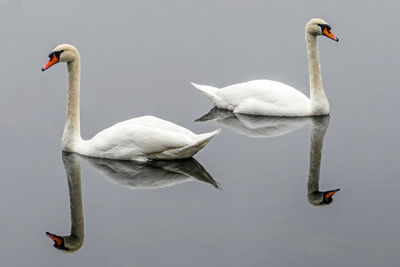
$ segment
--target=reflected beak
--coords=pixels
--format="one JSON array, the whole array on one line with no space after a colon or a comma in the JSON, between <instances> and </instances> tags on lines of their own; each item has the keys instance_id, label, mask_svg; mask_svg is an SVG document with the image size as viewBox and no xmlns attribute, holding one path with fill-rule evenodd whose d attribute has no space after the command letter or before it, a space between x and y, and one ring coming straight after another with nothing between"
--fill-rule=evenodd
<instances>
[{"instance_id":1,"label":"reflected beak","mask_svg":"<svg viewBox=\"0 0 400 267\"><path fill-rule=\"evenodd\" d=\"M53 54L49 61L40 69L43 71L44 71L49 68L53 65L59 62L59 59L55 56L57 55Z\"/></svg>"},{"instance_id":2,"label":"reflected beak","mask_svg":"<svg viewBox=\"0 0 400 267\"><path fill-rule=\"evenodd\" d=\"M324 195L324 200L327 201L328 201L328 199L332 197L336 192L340 191L340 189L335 189L337 190L327 191Z\"/></svg>"},{"instance_id":3,"label":"reflected beak","mask_svg":"<svg viewBox=\"0 0 400 267\"><path fill-rule=\"evenodd\" d=\"M325 27L322 33L324 35L331 39L337 41L338 43L339 39L326 28Z\"/></svg>"},{"instance_id":4,"label":"reflected beak","mask_svg":"<svg viewBox=\"0 0 400 267\"><path fill-rule=\"evenodd\" d=\"M56 247L61 247L63 242L63 239L60 237L56 235L52 234L48 232L46 232L46 235L55 242L54 245Z\"/></svg>"}]
</instances>

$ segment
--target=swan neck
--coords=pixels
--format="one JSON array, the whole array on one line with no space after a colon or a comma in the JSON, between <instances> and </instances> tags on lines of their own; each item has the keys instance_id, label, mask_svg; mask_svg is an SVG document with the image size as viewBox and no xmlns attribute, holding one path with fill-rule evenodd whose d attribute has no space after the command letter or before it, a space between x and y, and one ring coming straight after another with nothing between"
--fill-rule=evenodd
<instances>
[{"instance_id":1,"label":"swan neck","mask_svg":"<svg viewBox=\"0 0 400 267\"><path fill-rule=\"evenodd\" d=\"M77 144L77 143L81 141L80 128L80 109L79 105L80 95L80 60L78 54L75 59L67 63L68 71L68 94L66 116L66 121L62 141L62 146L63 150L72 152Z\"/></svg>"},{"instance_id":2,"label":"swan neck","mask_svg":"<svg viewBox=\"0 0 400 267\"><path fill-rule=\"evenodd\" d=\"M310 33L306 30L306 40L308 56L309 68L310 93L310 95L312 114L310 115L324 115L329 113L329 103L325 94L323 87L321 72L319 57L319 53L317 41L317 36Z\"/></svg>"}]
</instances>

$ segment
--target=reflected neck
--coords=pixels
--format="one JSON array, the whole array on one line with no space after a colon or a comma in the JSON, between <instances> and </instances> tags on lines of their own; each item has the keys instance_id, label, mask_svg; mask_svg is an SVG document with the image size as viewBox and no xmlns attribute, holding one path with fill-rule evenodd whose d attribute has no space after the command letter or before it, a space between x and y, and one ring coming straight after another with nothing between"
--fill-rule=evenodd
<instances>
[{"instance_id":1,"label":"reflected neck","mask_svg":"<svg viewBox=\"0 0 400 267\"><path fill-rule=\"evenodd\" d=\"M75 59L67 63L68 71L68 95L66 115L66 121L63 134L62 141L62 148L64 151L68 151L72 152L75 151L75 146L81 141L80 128L80 113L79 109L80 87L80 59L78 54Z\"/></svg>"},{"instance_id":2,"label":"reflected neck","mask_svg":"<svg viewBox=\"0 0 400 267\"><path fill-rule=\"evenodd\" d=\"M312 111L312 115L324 115L329 113L329 103L324 91L323 86L320 65L319 58L319 54L317 41L317 37L314 35L309 33L306 27L306 40L308 56L309 68L310 92L311 107Z\"/></svg>"},{"instance_id":3,"label":"reflected neck","mask_svg":"<svg viewBox=\"0 0 400 267\"><path fill-rule=\"evenodd\" d=\"M310 158L309 175L307 188L308 190L308 195L319 192L319 186L320 170L322 154L323 142L324 138L329 122L329 117L323 117L321 118L313 118L311 126L311 139Z\"/></svg>"},{"instance_id":4,"label":"reflected neck","mask_svg":"<svg viewBox=\"0 0 400 267\"><path fill-rule=\"evenodd\" d=\"M71 154L63 156L64 164L67 173L69 194L70 199L71 221L71 234L64 239L67 247L72 251L79 249L82 246L84 238L84 226L83 207L82 203L81 180L81 175L80 160L76 154Z\"/></svg>"}]
</instances>

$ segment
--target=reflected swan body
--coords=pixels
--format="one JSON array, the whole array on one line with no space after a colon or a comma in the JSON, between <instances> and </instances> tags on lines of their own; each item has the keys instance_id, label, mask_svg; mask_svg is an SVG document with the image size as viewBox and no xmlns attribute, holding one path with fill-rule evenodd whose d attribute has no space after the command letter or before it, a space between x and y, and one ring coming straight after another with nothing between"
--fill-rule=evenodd
<instances>
[{"instance_id":1,"label":"reflected swan body","mask_svg":"<svg viewBox=\"0 0 400 267\"><path fill-rule=\"evenodd\" d=\"M339 191L340 189L331 190L327 191L319 191L319 186L320 170L322 153L323 141L325 134L329 124L329 115L313 118L311 126L311 136L310 159L309 176L308 180L307 189L307 198L310 204L314 206L324 206L329 204L333 201L332 197L335 193Z\"/></svg>"},{"instance_id":2,"label":"reflected swan body","mask_svg":"<svg viewBox=\"0 0 400 267\"><path fill-rule=\"evenodd\" d=\"M259 116L235 113L229 110L220 109L214 106L207 114L196 120L198 122L203 121L214 120L223 127L230 129L239 134L255 138L266 138L284 135L301 128L311 122L311 117L283 117L263 116Z\"/></svg>"},{"instance_id":3,"label":"reflected swan body","mask_svg":"<svg viewBox=\"0 0 400 267\"><path fill-rule=\"evenodd\" d=\"M126 160L146 161L149 159L177 159L190 158L206 145L220 130L202 134L196 134L185 128L168 121L151 116L144 116L120 122L102 131L89 140L82 140L80 133L79 100L80 90L80 58L78 50L72 45L64 44L56 47L53 52L49 55L50 59L42 69L43 71L47 69L58 62L67 62L68 72L68 98L66 122L62 139L62 150L93 157Z\"/></svg>"},{"instance_id":4,"label":"reflected swan body","mask_svg":"<svg viewBox=\"0 0 400 267\"><path fill-rule=\"evenodd\" d=\"M178 160L172 160L166 161L158 160L141 163L142 162L125 161L113 160L88 157L83 157L96 169L106 177L110 179L112 182L131 189L155 189L168 187L192 181L199 181L211 184L214 188L219 188L219 185L205 169L202 165L193 158Z\"/></svg>"},{"instance_id":5,"label":"reflected swan body","mask_svg":"<svg viewBox=\"0 0 400 267\"><path fill-rule=\"evenodd\" d=\"M301 92L294 88L281 82L269 80L255 80L228 86L220 89L211 86L192 83L193 86L203 92L218 108L231 110L235 113L239 113L255 115L278 116L300 117L305 116L316 116L329 114L330 109L328 100L324 92L320 68L319 55L317 43L317 35L324 35L336 41L339 39L330 32L331 27L323 20L314 18L307 23L305 28L309 67L310 91L310 99Z\"/></svg>"}]
</instances>

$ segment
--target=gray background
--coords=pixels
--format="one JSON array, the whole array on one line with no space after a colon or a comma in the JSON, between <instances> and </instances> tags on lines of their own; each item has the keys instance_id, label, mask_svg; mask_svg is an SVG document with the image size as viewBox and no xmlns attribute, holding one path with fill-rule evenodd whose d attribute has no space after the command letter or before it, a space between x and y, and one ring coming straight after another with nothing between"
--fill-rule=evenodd
<instances>
[{"instance_id":1,"label":"gray background","mask_svg":"<svg viewBox=\"0 0 400 267\"><path fill-rule=\"evenodd\" d=\"M35 1L1 0L0 5L1 60L0 135L1 154L0 169L0 260L3 266L350 266L396 266L400 260L399 199L399 74L399 6L396 1L225 1ZM66 97L66 65L59 64L43 74L40 70L50 51L59 43L71 43L78 47L82 60L81 111L82 137L87 138L118 121L148 114L170 120L200 133L221 127L214 122L196 123L192 121L212 108L209 100L190 85L190 81L219 86L260 78L279 80L295 87L308 95L308 74L303 25L312 17L324 18L339 38L339 44L323 37L319 42L324 85L331 105L331 121L325 138L320 185L322 189L342 188L331 205L321 208L311 207L306 198L310 137L309 126L284 136L264 139L249 138L226 129L195 157L224 188L221 192L204 183L193 182L157 190L131 190L112 183L84 161L82 168L82 182L85 223L85 244L75 254L65 254L53 248L44 232L69 233L70 223L68 187L61 158L60 141L64 124Z\"/></svg>"}]
</instances>

